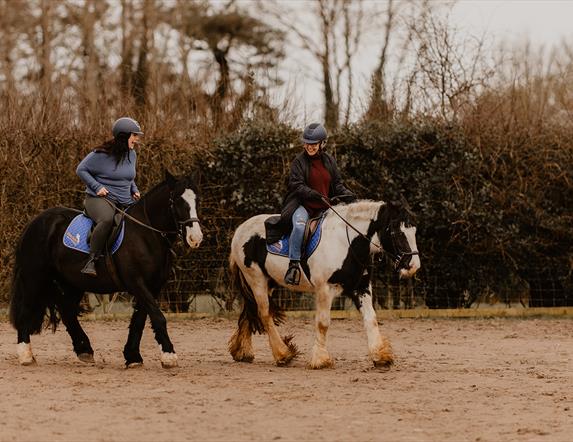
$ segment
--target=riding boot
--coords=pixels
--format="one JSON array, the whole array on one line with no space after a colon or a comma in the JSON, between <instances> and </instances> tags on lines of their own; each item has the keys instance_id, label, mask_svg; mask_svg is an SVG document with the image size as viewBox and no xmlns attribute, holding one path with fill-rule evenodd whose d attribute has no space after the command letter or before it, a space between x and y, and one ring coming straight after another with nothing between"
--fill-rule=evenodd
<instances>
[{"instance_id":1,"label":"riding boot","mask_svg":"<svg viewBox=\"0 0 573 442\"><path fill-rule=\"evenodd\" d=\"M297 285L300 283L301 273L299 266L299 261L291 260L289 264L289 267L286 273L284 278L284 282L289 285Z\"/></svg>"},{"instance_id":2,"label":"riding boot","mask_svg":"<svg viewBox=\"0 0 573 442\"><path fill-rule=\"evenodd\" d=\"M97 261L98 257L99 256L94 253L90 253L88 261L84 267L81 271L81 273L89 275L94 277L98 276L95 268L95 262Z\"/></svg>"}]
</instances>

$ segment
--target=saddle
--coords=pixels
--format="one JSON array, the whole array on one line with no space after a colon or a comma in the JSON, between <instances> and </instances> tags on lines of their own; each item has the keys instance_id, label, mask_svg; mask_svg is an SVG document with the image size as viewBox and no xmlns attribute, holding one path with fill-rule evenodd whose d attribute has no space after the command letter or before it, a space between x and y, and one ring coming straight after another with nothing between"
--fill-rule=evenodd
<instances>
[{"instance_id":1,"label":"saddle","mask_svg":"<svg viewBox=\"0 0 573 442\"><path fill-rule=\"evenodd\" d=\"M317 217L312 218L308 220L305 226L305 231L302 244L302 259L308 259L310 256L316 249L321 240L322 226L322 222L326 213L323 213ZM270 253L281 256L288 256L289 252L289 243L290 233L282 236L282 238L275 242L266 245L267 251ZM281 217L277 215L266 219L271 221L271 225L273 220ZM267 222L265 220L265 226L267 226Z\"/></svg>"},{"instance_id":2,"label":"saddle","mask_svg":"<svg viewBox=\"0 0 573 442\"><path fill-rule=\"evenodd\" d=\"M86 213L82 212L73 219L68 226L63 236L63 244L68 248L88 254L90 253L90 249L89 244L94 225L92 219L88 217ZM112 229L106 243L106 250L111 254L115 253L119 248L123 240L125 227L124 216L121 212L116 212Z\"/></svg>"}]
</instances>

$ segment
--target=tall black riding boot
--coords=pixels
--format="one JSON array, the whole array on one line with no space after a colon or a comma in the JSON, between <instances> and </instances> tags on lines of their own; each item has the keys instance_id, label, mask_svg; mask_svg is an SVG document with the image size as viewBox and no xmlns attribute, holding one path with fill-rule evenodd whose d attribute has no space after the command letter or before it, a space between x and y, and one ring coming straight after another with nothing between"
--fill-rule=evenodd
<instances>
[{"instance_id":1,"label":"tall black riding boot","mask_svg":"<svg viewBox=\"0 0 573 442\"><path fill-rule=\"evenodd\" d=\"M289 285L297 285L300 283L301 273L299 266L299 261L291 260L289 264L289 267L286 273L284 278L284 282Z\"/></svg>"},{"instance_id":2,"label":"tall black riding boot","mask_svg":"<svg viewBox=\"0 0 573 442\"><path fill-rule=\"evenodd\" d=\"M95 263L99 256L93 253L90 253L88 261L84 267L81 271L81 273L89 275L94 277L98 276L95 268Z\"/></svg>"}]
</instances>

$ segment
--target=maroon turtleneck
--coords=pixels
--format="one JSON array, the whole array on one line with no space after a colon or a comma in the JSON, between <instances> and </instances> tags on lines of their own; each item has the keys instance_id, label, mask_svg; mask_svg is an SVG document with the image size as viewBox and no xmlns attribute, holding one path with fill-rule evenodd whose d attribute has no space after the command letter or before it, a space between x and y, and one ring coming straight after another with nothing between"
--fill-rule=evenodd
<instances>
[{"instance_id":1,"label":"maroon turtleneck","mask_svg":"<svg viewBox=\"0 0 573 442\"><path fill-rule=\"evenodd\" d=\"M310 158L310 168L308 178L308 186L313 189L321 193L326 198L328 198L331 179L331 175L325 167L321 155L316 155ZM311 218L317 216L322 211L329 207L324 202L314 199L304 201L304 208L308 211Z\"/></svg>"}]
</instances>

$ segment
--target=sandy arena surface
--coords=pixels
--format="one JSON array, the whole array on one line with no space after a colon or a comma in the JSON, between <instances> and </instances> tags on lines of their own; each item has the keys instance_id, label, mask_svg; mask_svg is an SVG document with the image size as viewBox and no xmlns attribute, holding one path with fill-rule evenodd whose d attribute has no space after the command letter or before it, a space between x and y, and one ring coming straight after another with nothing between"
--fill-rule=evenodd
<instances>
[{"instance_id":1,"label":"sandy arena surface","mask_svg":"<svg viewBox=\"0 0 573 442\"><path fill-rule=\"evenodd\" d=\"M226 319L169 320L169 330L179 357L179 368L167 370L161 368L158 349L148 324L142 341L143 368L124 370L122 352L127 333L128 320L83 322L95 350L96 365L86 365L76 359L64 328L31 338L38 366L19 367L15 352L15 333L7 322L0 322L0 441L171 441L250 440L275 441L571 441L573 436L573 319L399 319L383 321L382 330L391 340L398 360L391 370L374 369L368 361L365 334L359 319L333 320L329 333L331 354L336 360L336 368L316 371L306 369L314 332L312 319L290 319L280 328L283 334L293 333L302 355L287 368L274 367L266 336L254 337L256 360L251 364L234 363L225 347L236 323Z\"/></svg>"}]
</instances>

